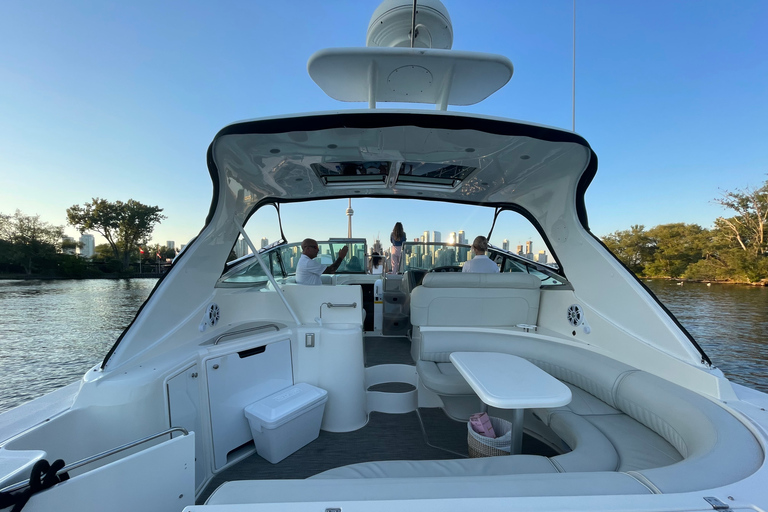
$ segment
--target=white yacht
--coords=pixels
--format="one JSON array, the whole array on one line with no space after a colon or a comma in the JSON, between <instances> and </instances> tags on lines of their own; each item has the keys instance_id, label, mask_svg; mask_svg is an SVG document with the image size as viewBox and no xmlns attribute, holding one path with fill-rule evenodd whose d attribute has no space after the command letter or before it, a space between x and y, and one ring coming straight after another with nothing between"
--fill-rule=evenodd
<instances>
[{"instance_id":1,"label":"white yacht","mask_svg":"<svg viewBox=\"0 0 768 512\"><path fill-rule=\"evenodd\" d=\"M0 505L28 511L227 511L288 510L335 511L505 509L509 510L688 511L768 509L768 471L765 461L768 395L729 381L672 314L591 234L583 196L597 172L597 157L583 137L563 129L447 110L480 102L510 81L514 70L507 57L451 50L453 24L439 0L385 0L371 16L366 47L319 50L307 63L310 76L331 98L368 103L368 109L288 115L231 124L216 134L206 156L214 194L205 226L178 257L104 359L76 383L0 415ZM488 249L499 273L461 273L470 253L467 245L425 239L406 243L399 268L377 276L366 271L369 248L365 239L331 238L318 241L320 261L333 261L344 246L349 252L336 273L324 275L321 287L295 283L302 241L326 223L316 202L351 199L360 208L378 209L386 227L393 203L403 215L419 202L418 217L435 219L451 209L487 222ZM547 265L502 249L494 231L506 223L538 233L548 252ZM486 411L502 437L478 439L467 420ZM277 225L283 239L259 251L252 242ZM305 208L300 226L282 225L290 210ZM376 109L383 102L418 103L422 108ZM234 247L250 246L248 255L232 259Z\"/></svg>"}]
</instances>

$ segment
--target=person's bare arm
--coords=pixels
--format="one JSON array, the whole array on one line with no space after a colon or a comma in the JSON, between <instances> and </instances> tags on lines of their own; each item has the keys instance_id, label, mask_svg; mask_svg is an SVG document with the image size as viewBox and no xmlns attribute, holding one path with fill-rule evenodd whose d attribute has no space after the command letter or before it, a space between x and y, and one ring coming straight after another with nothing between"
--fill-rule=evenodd
<instances>
[{"instance_id":1,"label":"person's bare arm","mask_svg":"<svg viewBox=\"0 0 768 512\"><path fill-rule=\"evenodd\" d=\"M345 246L340 249L338 257L334 263L328 266L323 273L326 274L330 274L335 273L338 268L343 260L346 256L348 252L348 248L349 247Z\"/></svg>"}]
</instances>

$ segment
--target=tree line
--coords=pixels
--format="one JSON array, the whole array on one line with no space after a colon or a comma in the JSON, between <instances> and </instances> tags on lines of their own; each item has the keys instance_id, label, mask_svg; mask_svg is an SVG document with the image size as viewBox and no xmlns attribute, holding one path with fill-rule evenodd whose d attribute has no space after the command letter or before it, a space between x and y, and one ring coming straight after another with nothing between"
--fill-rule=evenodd
<instances>
[{"instance_id":1,"label":"tree line","mask_svg":"<svg viewBox=\"0 0 768 512\"><path fill-rule=\"evenodd\" d=\"M768 281L768 246L766 234L766 224L768 220L768 180L760 187L726 191L715 201L729 211L733 216L716 218L713 228L707 229L695 224L676 223L660 225L647 229L642 225L633 225L627 230L616 231L602 238L603 243L633 272L640 277L684 279L707 281L746 282L751 283Z\"/></svg>"},{"instance_id":2,"label":"tree line","mask_svg":"<svg viewBox=\"0 0 768 512\"><path fill-rule=\"evenodd\" d=\"M676 223L660 225L647 229L642 225L632 225L630 229L617 231L602 238L603 243L633 272L640 277L650 277L712 281L753 282L768 281L768 239L766 231L768 220L768 180L760 187L725 192L715 201L734 215L716 219L711 230L695 224ZM92 277L101 273L126 273L139 262L150 265L160 259L174 258L176 251L158 245L148 246L154 227L165 219L160 207L146 205L132 199L125 202L95 198L89 203L74 205L66 210L68 223L80 232L95 231L106 239L107 243L96 247L93 259L99 266L69 253L80 244L63 241L64 227L43 222L38 215L28 216L17 210L13 215L0 214L0 273L70 277Z\"/></svg>"},{"instance_id":3,"label":"tree line","mask_svg":"<svg viewBox=\"0 0 768 512\"><path fill-rule=\"evenodd\" d=\"M149 246L149 241L155 226L165 219L162 208L143 204L134 200L112 202L95 197L91 202L80 205L74 205L66 210L68 223L82 234L88 231L96 232L106 239L107 243L96 246L94 255L90 261L74 255L74 250L81 247L79 242L64 241L64 226L51 224L41 220L39 215L27 215L18 210L12 215L0 214L0 273L58 277L95 277L104 273L130 273L134 263L156 263L158 259L175 258L176 251L160 245Z\"/></svg>"}]
</instances>

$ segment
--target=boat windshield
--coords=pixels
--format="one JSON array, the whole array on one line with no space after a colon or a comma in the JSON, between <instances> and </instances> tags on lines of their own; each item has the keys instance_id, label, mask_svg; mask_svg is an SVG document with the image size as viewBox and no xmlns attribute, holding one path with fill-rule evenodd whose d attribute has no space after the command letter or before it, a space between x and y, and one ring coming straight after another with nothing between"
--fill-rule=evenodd
<instances>
[{"instance_id":1,"label":"boat windshield","mask_svg":"<svg viewBox=\"0 0 768 512\"><path fill-rule=\"evenodd\" d=\"M399 272L414 271L437 272L461 272L463 265L473 257L470 244L442 243L405 242ZM535 275L541 279L543 285L562 285L567 283L566 279L558 275L556 268L529 260L525 255L517 255L494 246L489 246L487 253L490 259L498 264L501 272L522 272Z\"/></svg>"},{"instance_id":2,"label":"boat windshield","mask_svg":"<svg viewBox=\"0 0 768 512\"><path fill-rule=\"evenodd\" d=\"M365 274L368 266L367 248L366 239L343 239L339 238L326 241L318 241L319 251L317 258L323 265L329 265L333 263L342 247L348 247L348 254L344 261L336 272L338 274ZM275 278L282 279L295 275L296 267L301 256L301 242L296 242L265 248L258 253ZM229 267L220 280L218 284L230 284L267 285L268 277L252 253L246 256L230 262Z\"/></svg>"},{"instance_id":3,"label":"boat windshield","mask_svg":"<svg viewBox=\"0 0 768 512\"><path fill-rule=\"evenodd\" d=\"M531 221L516 211L504 210L496 215L494 208L485 206L405 199L375 198L338 199L279 204L279 209L270 207L259 208L243 227L252 242L263 247L259 252L267 266L278 281L292 277L301 254L300 241L308 237L319 240L321 263L328 265L333 262L342 246L349 246L349 253L336 273L363 274L369 270L371 254L375 252L384 258L383 263L388 272L393 271L391 232L396 221L401 223L406 231L405 252L396 271L402 273L410 269L427 272L441 266L460 271L463 264L471 258L471 242L478 235L487 235L493 225L492 239L497 245L489 245L489 254L500 266L501 272L524 272L540 276L543 285L559 285L567 283L550 248ZM267 277L249 249L250 244L241 236L234 244L230 258L218 284L228 286L265 285L268 281ZM335 233L351 230L364 236L334 238ZM270 240L277 241L268 246Z\"/></svg>"}]
</instances>

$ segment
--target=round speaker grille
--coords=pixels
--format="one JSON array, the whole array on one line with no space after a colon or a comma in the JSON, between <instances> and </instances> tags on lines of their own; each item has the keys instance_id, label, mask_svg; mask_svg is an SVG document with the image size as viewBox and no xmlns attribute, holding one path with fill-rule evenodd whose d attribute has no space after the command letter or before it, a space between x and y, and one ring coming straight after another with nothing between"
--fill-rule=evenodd
<instances>
[{"instance_id":1,"label":"round speaker grille","mask_svg":"<svg viewBox=\"0 0 768 512\"><path fill-rule=\"evenodd\" d=\"M220 316L220 309L216 303L211 303L208 308L208 322L213 328L219 320Z\"/></svg>"},{"instance_id":2,"label":"round speaker grille","mask_svg":"<svg viewBox=\"0 0 768 512\"><path fill-rule=\"evenodd\" d=\"M573 326L578 326L582 323L583 317L583 313L581 307L575 304L569 307L567 311L567 316L569 323Z\"/></svg>"}]
</instances>

